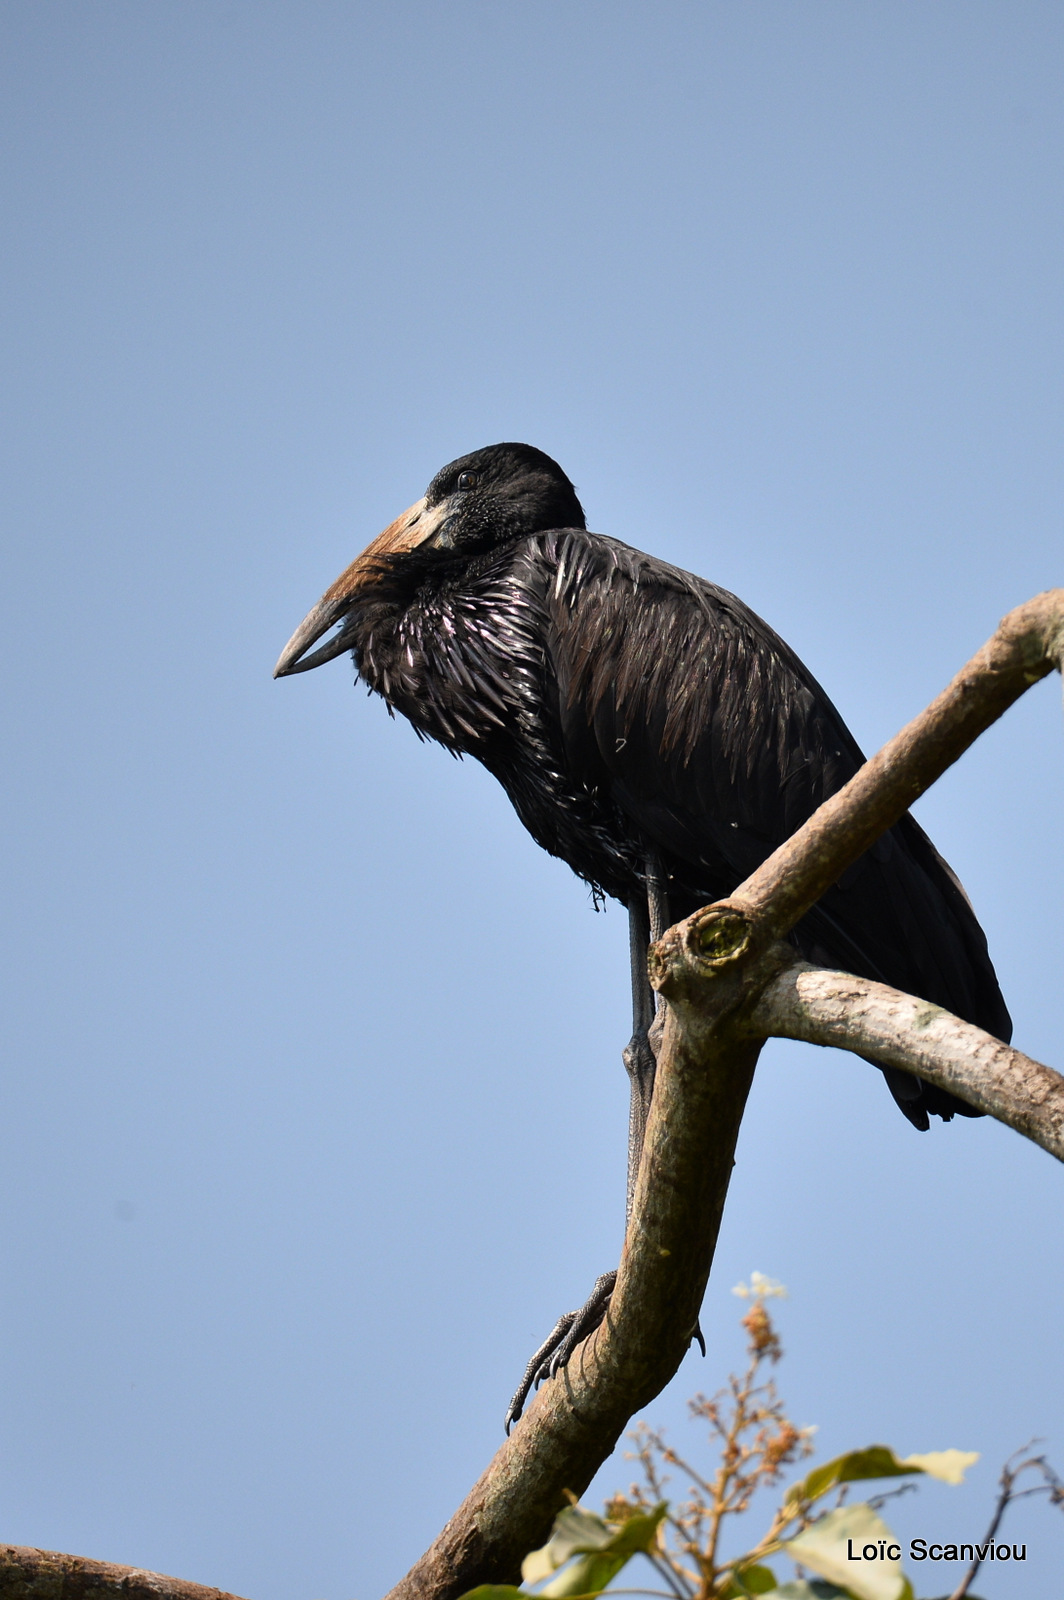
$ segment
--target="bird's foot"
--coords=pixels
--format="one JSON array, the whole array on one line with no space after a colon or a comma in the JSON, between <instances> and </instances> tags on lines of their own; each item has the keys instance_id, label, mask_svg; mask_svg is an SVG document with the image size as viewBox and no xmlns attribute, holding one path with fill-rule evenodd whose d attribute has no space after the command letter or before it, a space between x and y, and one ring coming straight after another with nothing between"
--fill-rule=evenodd
<instances>
[{"instance_id":1,"label":"bird's foot","mask_svg":"<svg viewBox=\"0 0 1064 1600\"><path fill-rule=\"evenodd\" d=\"M616 1281L616 1270L599 1276L589 1297L581 1308L563 1315L529 1361L519 1386L506 1412L505 1427L507 1433L521 1415L528 1396L546 1378L555 1376L567 1363L575 1348L601 1323Z\"/></svg>"},{"instance_id":2,"label":"bird's foot","mask_svg":"<svg viewBox=\"0 0 1064 1600\"><path fill-rule=\"evenodd\" d=\"M616 1270L600 1275L583 1307L560 1317L548 1337L533 1355L526 1368L519 1386L508 1407L504 1423L506 1434L521 1416L528 1397L544 1380L555 1375L565 1367L574 1350L602 1321L616 1281ZM697 1320L689 1338L698 1344L703 1358L706 1354L706 1345L700 1324Z\"/></svg>"}]
</instances>

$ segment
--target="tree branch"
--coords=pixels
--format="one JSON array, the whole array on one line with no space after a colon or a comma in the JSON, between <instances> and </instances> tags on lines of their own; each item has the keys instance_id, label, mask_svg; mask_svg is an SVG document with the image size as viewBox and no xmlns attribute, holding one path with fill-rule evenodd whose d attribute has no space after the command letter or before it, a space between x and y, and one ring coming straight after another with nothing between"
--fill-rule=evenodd
<instances>
[{"instance_id":1,"label":"tree branch","mask_svg":"<svg viewBox=\"0 0 1064 1600\"><path fill-rule=\"evenodd\" d=\"M750 1016L750 1024L758 1035L786 1037L824 1046L844 1048L906 1070L954 1094L1001 1121L1064 1162L1064 1076L940 1008L872 980L794 962L768 983Z\"/></svg>"},{"instance_id":2,"label":"tree branch","mask_svg":"<svg viewBox=\"0 0 1064 1600\"><path fill-rule=\"evenodd\" d=\"M94 1600L103 1595L123 1596L123 1600L236 1600L232 1596L220 1590L168 1577L149 1571L26 1547L0 1544L0 1597L5 1600Z\"/></svg>"},{"instance_id":3,"label":"tree branch","mask_svg":"<svg viewBox=\"0 0 1064 1600\"><path fill-rule=\"evenodd\" d=\"M759 939L782 938L883 832L899 820L912 805L1027 689L1064 663L1064 588L1046 591L1008 614L990 639L925 711L915 718L781 846L723 904L739 906L758 927Z\"/></svg>"}]
</instances>

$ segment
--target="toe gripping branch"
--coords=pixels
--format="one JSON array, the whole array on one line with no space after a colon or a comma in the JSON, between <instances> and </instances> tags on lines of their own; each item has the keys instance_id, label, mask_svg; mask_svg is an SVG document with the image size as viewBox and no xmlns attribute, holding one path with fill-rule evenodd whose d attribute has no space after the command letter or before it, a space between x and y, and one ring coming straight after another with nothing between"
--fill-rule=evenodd
<instances>
[{"instance_id":1,"label":"toe gripping branch","mask_svg":"<svg viewBox=\"0 0 1064 1600\"><path fill-rule=\"evenodd\" d=\"M521 1415L529 1394L548 1378L554 1376L565 1366L576 1347L601 1323L616 1281L617 1271L611 1271L599 1276L589 1297L580 1309L563 1314L558 1320L548 1337L532 1356L506 1413L505 1430L507 1434Z\"/></svg>"},{"instance_id":2,"label":"toe gripping branch","mask_svg":"<svg viewBox=\"0 0 1064 1600\"><path fill-rule=\"evenodd\" d=\"M529 1394L548 1378L553 1378L565 1367L576 1348L602 1322L616 1282L617 1272L613 1270L599 1276L588 1299L580 1309L563 1314L558 1320L548 1337L532 1356L508 1408L504 1423L506 1435L521 1416ZM691 1336L692 1341L697 1342L704 1357L707 1351L700 1325L696 1324Z\"/></svg>"}]
</instances>

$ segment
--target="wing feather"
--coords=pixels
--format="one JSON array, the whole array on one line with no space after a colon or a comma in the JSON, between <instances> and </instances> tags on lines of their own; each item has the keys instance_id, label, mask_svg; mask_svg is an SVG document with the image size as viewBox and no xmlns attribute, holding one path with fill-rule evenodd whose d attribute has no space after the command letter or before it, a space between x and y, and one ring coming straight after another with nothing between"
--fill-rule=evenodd
<instances>
[{"instance_id":1,"label":"wing feather","mask_svg":"<svg viewBox=\"0 0 1064 1600\"><path fill-rule=\"evenodd\" d=\"M864 756L828 696L790 648L735 595L598 535L574 534L587 558L577 564L567 550L549 600L548 652L556 679L561 736L568 768L588 790L600 794L620 810L667 866L676 917L729 892L860 768ZM796 931L796 942L811 958L884 981L947 1007L1006 1039L1011 1029L980 927L956 879L915 822L906 817L855 864Z\"/></svg>"}]
</instances>

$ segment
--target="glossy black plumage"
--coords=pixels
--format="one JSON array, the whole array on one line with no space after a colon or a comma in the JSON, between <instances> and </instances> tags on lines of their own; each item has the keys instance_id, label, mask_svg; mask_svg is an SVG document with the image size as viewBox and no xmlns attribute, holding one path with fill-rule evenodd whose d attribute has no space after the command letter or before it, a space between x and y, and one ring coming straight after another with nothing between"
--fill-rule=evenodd
<instances>
[{"instance_id":1,"label":"glossy black plumage","mask_svg":"<svg viewBox=\"0 0 1064 1600\"><path fill-rule=\"evenodd\" d=\"M337 583L312 617L342 622L336 646L351 647L361 677L424 736L482 761L503 784L525 826L545 849L564 860L597 891L630 905L646 892L647 862L655 859L663 872L670 921L728 893L859 767L863 756L831 702L798 659L761 619L725 590L588 530L572 485L553 461L527 446L502 444L460 459L438 473L424 500L379 540ZM953 874L915 822L906 817L853 866L795 930L794 943L809 960L872 977L935 1002L1007 1041L1011 1028L978 921ZM914 1125L969 1109L936 1088L885 1068L894 1096ZM302 650L297 634L278 671L300 670Z\"/></svg>"}]
</instances>

